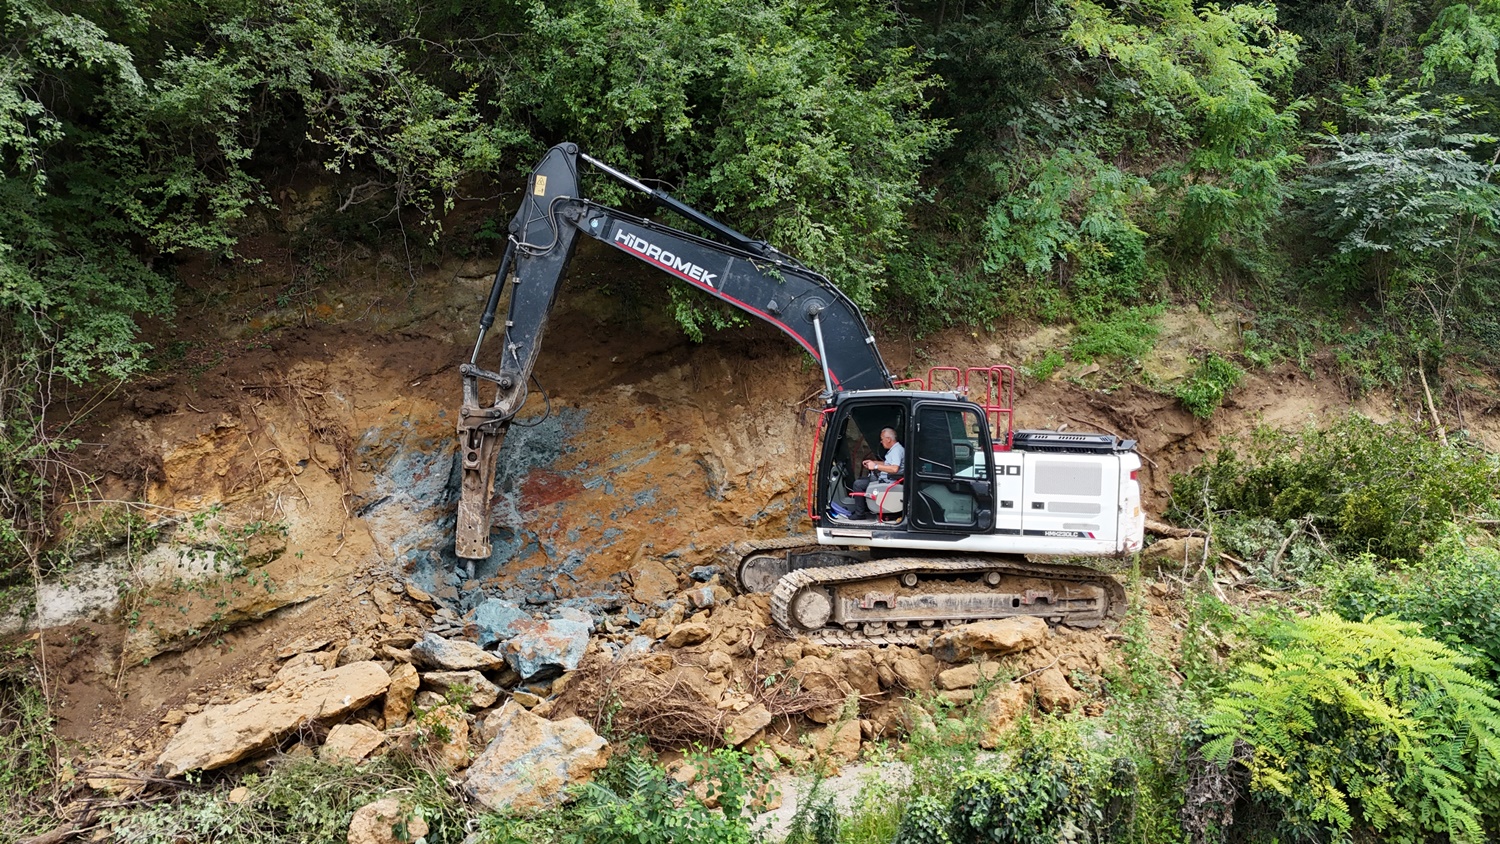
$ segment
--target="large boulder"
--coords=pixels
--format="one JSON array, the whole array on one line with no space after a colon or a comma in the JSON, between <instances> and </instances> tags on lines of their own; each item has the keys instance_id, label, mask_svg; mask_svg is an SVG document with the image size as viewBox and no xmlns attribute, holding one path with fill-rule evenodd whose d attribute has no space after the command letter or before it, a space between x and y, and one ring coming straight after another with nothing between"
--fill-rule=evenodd
<instances>
[{"instance_id":1,"label":"large boulder","mask_svg":"<svg viewBox=\"0 0 1500 844\"><path fill-rule=\"evenodd\" d=\"M490 598L478 606L474 613L474 623L478 629L478 642L481 647L487 647L510 639L522 631L524 627L532 622L531 616L514 603L498 598Z\"/></svg>"},{"instance_id":2,"label":"large boulder","mask_svg":"<svg viewBox=\"0 0 1500 844\"><path fill-rule=\"evenodd\" d=\"M675 572L657 560L642 560L630 569L630 573L633 586L632 598L643 604L653 604L677 593L677 578Z\"/></svg>"},{"instance_id":3,"label":"large boulder","mask_svg":"<svg viewBox=\"0 0 1500 844\"><path fill-rule=\"evenodd\" d=\"M430 632L410 648L413 661L428 667L453 671L498 669L506 664L501 657L467 641L447 639Z\"/></svg>"},{"instance_id":4,"label":"large boulder","mask_svg":"<svg viewBox=\"0 0 1500 844\"><path fill-rule=\"evenodd\" d=\"M155 766L161 776L175 777L192 770L210 770L236 762L273 745L276 741L315 719L330 720L361 708L385 693L391 678L376 662L356 662L332 670L303 674L289 679L276 689L254 695L232 704L210 707L186 720L159 757Z\"/></svg>"},{"instance_id":5,"label":"large boulder","mask_svg":"<svg viewBox=\"0 0 1500 844\"><path fill-rule=\"evenodd\" d=\"M505 658L513 670L524 679L554 676L577 668L587 648L591 623L573 618L559 618L541 622L532 622L504 645Z\"/></svg>"},{"instance_id":6,"label":"large boulder","mask_svg":"<svg viewBox=\"0 0 1500 844\"><path fill-rule=\"evenodd\" d=\"M933 641L932 656L946 662L962 662L981 652L1001 656L1026 651L1039 645L1047 639L1050 630L1044 620L1029 615L1008 618L988 620L962 626L943 632Z\"/></svg>"},{"instance_id":7,"label":"large boulder","mask_svg":"<svg viewBox=\"0 0 1500 844\"><path fill-rule=\"evenodd\" d=\"M465 783L467 792L487 808L497 811L531 812L561 803L568 785L586 781L608 761L608 744L579 717L552 722L532 714L513 702L508 702L487 720L483 730L496 736L469 768Z\"/></svg>"}]
</instances>

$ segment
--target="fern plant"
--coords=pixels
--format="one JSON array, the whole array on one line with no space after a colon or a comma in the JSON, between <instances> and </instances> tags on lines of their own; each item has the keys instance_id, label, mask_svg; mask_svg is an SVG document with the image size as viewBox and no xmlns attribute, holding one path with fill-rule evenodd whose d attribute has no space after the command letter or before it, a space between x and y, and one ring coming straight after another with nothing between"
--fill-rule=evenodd
<instances>
[{"instance_id":1,"label":"fern plant","mask_svg":"<svg viewBox=\"0 0 1500 844\"><path fill-rule=\"evenodd\" d=\"M1285 838L1340 840L1377 833L1382 841L1420 842L1445 833L1452 842L1481 842L1500 816L1500 712L1494 687L1468 673L1469 659L1422 635L1419 625L1384 617L1351 622L1328 613L1285 622L1272 636L1274 645L1212 707L1204 722L1211 739L1202 749L1206 758L1227 765L1238 741L1250 746L1251 790L1279 812Z\"/></svg>"}]
</instances>

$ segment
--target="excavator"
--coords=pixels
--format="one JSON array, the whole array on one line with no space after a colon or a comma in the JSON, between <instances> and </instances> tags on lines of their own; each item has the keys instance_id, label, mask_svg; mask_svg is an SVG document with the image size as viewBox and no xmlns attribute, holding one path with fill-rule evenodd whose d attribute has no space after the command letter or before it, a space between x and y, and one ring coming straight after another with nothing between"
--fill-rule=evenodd
<instances>
[{"instance_id":1,"label":"excavator","mask_svg":"<svg viewBox=\"0 0 1500 844\"><path fill-rule=\"evenodd\" d=\"M1067 558L1125 557L1141 549L1145 523L1135 442L1107 434L1016 430L1013 424L1014 370L1008 366L934 367L922 378L896 379L885 365L861 309L829 280L793 258L564 143L551 148L528 178L482 317L470 361L460 367L463 389L457 432L462 476L454 551L464 561L488 559L497 454L508 428L527 400L544 328L580 234L592 238L780 329L811 356L822 371L822 405L808 470L806 502L812 534L737 543L725 551L726 576L741 592L769 592L774 623L788 633L839 646L908 643L943 627L1024 614L1075 627L1093 627L1121 611L1125 592L1114 578ZM580 161L703 231L698 235L592 201L580 194ZM877 443L888 428L903 445L905 458L882 475L860 483L854 468L887 456ZM482 348L505 293L510 295L496 369L479 366Z\"/></svg>"}]
</instances>

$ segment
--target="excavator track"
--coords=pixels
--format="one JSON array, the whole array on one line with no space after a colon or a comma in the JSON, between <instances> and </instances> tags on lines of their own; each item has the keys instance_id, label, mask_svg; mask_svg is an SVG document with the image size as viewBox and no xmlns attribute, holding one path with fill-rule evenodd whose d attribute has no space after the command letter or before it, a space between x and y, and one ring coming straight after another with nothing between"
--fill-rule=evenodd
<instances>
[{"instance_id":1,"label":"excavator track","mask_svg":"<svg viewBox=\"0 0 1500 844\"><path fill-rule=\"evenodd\" d=\"M1126 598L1120 583L1104 573L1081 566L1032 564L1018 558L990 557L939 558L909 557L789 571L777 580L771 592L771 616L779 628L793 635L802 635L822 644L841 646L909 644L948 627L984 619L1028 615L1075 627L1092 627L1121 612Z\"/></svg>"},{"instance_id":2,"label":"excavator track","mask_svg":"<svg viewBox=\"0 0 1500 844\"><path fill-rule=\"evenodd\" d=\"M791 552L804 549L810 550L818 548L816 536L812 534L803 534L787 537L758 540L746 540L734 543L724 550L721 559L723 572L721 578L733 592L749 592L770 591L771 584L788 570L786 559ZM768 567L762 571L756 570L758 564L764 564Z\"/></svg>"}]
</instances>

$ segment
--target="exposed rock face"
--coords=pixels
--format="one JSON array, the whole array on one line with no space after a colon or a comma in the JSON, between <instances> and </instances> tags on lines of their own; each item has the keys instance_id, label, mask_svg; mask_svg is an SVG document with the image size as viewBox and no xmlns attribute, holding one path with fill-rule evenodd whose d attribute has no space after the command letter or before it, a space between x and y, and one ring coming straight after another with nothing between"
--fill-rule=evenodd
<instances>
[{"instance_id":1,"label":"exposed rock face","mask_svg":"<svg viewBox=\"0 0 1500 844\"><path fill-rule=\"evenodd\" d=\"M398 797L388 797L362 807L354 813L347 836L347 844L401 844L418 840L426 836L430 830L424 819L410 808L403 807Z\"/></svg>"},{"instance_id":2,"label":"exposed rock face","mask_svg":"<svg viewBox=\"0 0 1500 844\"><path fill-rule=\"evenodd\" d=\"M487 731L493 727L496 736L469 769L465 787L474 798L491 810L534 811L560 802L567 785L586 781L608 760L607 743L580 718L570 718L554 723L534 715L513 702L509 702L484 725Z\"/></svg>"},{"instance_id":3,"label":"exposed rock face","mask_svg":"<svg viewBox=\"0 0 1500 844\"><path fill-rule=\"evenodd\" d=\"M422 683L446 695L451 690L461 686L468 690L468 707L472 709L481 709L490 707L497 701L501 689L477 670L460 671L429 672L421 677Z\"/></svg>"},{"instance_id":4,"label":"exposed rock face","mask_svg":"<svg viewBox=\"0 0 1500 844\"><path fill-rule=\"evenodd\" d=\"M418 663L429 667L452 671L497 669L505 665L505 661L495 654L485 650L470 642L447 639L429 632L411 648L412 658Z\"/></svg>"},{"instance_id":5,"label":"exposed rock face","mask_svg":"<svg viewBox=\"0 0 1500 844\"><path fill-rule=\"evenodd\" d=\"M263 692L229 705L211 707L187 720L163 751L156 764L161 776L174 777L192 770L209 770L238 761L268 747L283 736L313 719L331 719L363 707L384 693L391 679L378 663L357 662L331 670L299 675L287 680L276 690Z\"/></svg>"},{"instance_id":6,"label":"exposed rock face","mask_svg":"<svg viewBox=\"0 0 1500 844\"><path fill-rule=\"evenodd\" d=\"M554 675L577 668L586 650L591 624L571 618L560 618L541 622L531 622L521 625L522 631L507 642L504 648L505 660L523 678Z\"/></svg>"},{"instance_id":7,"label":"exposed rock face","mask_svg":"<svg viewBox=\"0 0 1500 844\"><path fill-rule=\"evenodd\" d=\"M947 630L933 641L932 654L938 659L948 662L958 662L969 659L979 651L1001 656L1016 653L1036 647L1046 640L1049 633L1046 621L1029 615L1010 618L989 620Z\"/></svg>"},{"instance_id":8,"label":"exposed rock face","mask_svg":"<svg viewBox=\"0 0 1500 844\"><path fill-rule=\"evenodd\" d=\"M350 764L362 761L377 749L386 739L382 732L364 724L339 724L332 729L319 752L319 757L322 761L339 764Z\"/></svg>"},{"instance_id":9,"label":"exposed rock face","mask_svg":"<svg viewBox=\"0 0 1500 844\"><path fill-rule=\"evenodd\" d=\"M399 727L405 723L410 714L415 697L420 685L420 677L416 669L411 664L401 663L395 666L390 675L390 683L384 703L385 728L389 729Z\"/></svg>"}]
</instances>

